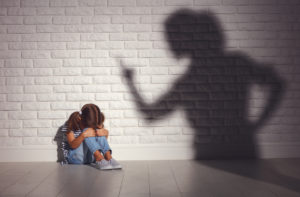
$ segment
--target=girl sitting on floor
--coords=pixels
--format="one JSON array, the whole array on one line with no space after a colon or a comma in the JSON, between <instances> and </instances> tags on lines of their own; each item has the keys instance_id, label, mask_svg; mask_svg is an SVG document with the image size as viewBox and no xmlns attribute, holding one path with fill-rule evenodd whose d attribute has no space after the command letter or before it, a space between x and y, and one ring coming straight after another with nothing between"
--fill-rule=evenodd
<instances>
[{"instance_id":1,"label":"girl sitting on floor","mask_svg":"<svg viewBox=\"0 0 300 197\"><path fill-rule=\"evenodd\" d=\"M103 113L102 113L97 105L93 104L87 104L82 107L81 112L73 112L66 123L65 141L67 141L64 148L67 163L74 164L90 164L95 167L102 170L115 169L122 169L121 165L111 156L112 151L107 141L108 135L108 131L104 127L103 123L105 118Z\"/></svg>"}]
</instances>

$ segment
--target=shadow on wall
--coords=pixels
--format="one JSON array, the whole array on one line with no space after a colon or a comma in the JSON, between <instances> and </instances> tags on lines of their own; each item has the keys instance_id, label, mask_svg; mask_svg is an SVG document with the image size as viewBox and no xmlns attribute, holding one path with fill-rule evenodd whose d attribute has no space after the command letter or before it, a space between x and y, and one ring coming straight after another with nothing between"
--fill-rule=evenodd
<instances>
[{"instance_id":1,"label":"shadow on wall","mask_svg":"<svg viewBox=\"0 0 300 197\"><path fill-rule=\"evenodd\" d=\"M65 125L63 125L59 127L56 134L54 138L54 140L57 144L57 162L61 162L64 161L64 155L62 147L63 143L62 144L63 140L63 135L65 131L63 130L67 128L63 126Z\"/></svg>"},{"instance_id":2,"label":"shadow on wall","mask_svg":"<svg viewBox=\"0 0 300 197\"><path fill-rule=\"evenodd\" d=\"M276 108L281 100L284 88L284 82L271 67L254 61L249 57L239 52L231 53L224 51L224 37L220 23L214 14L210 12L197 12L186 9L181 9L170 15L165 22L165 34L171 50L176 58L189 57L191 62L185 74L180 77L172 86L170 90L162 95L156 102L149 104L144 101L135 86L133 79L133 71L121 65L129 86L139 110L150 123L165 117L179 107L184 110L189 123L194 131L194 139L195 159L205 165L251 178L286 187L295 191L299 192L300 180L282 175L274 170L271 165L267 168L268 175L263 174L266 165L261 165L258 159L254 166L224 165L215 162L203 161L203 159L234 159L238 158L249 159L257 158L259 154L255 139L256 132L268 119ZM254 85L264 88L267 97L264 107L255 121L250 121L248 113L250 88ZM265 166L263 170L260 166Z\"/></svg>"},{"instance_id":3,"label":"shadow on wall","mask_svg":"<svg viewBox=\"0 0 300 197\"><path fill-rule=\"evenodd\" d=\"M139 110L145 115L147 120L151 122L162 118L173 111L178 107L182 108L185 112L189 123L194 130L195 135L194 140L194 147L196 151L196 159L245 158L255 158L259 155L256 148L255 137L256 132L270 116L277 106L282 97L283 85L283 81L272 68L256 62L249 57L238 52L232 53L227 53L224 49L224 36L219 22L213 13L207 12L195 12L191 10L184 9L176 12L169 16L165 22L166 38L173 53L176 58L189 57L191 62L185 74L180 77L172 86L170 90L166 93L154 103L150 104L146 104L138 92L133 82L133 72L126 68L124 73ZM264 88L268 94L265 106L257 119L253 122L249 120L248 109L249 95L252 85L256 85Z\"/></svg>"}]
</instances>

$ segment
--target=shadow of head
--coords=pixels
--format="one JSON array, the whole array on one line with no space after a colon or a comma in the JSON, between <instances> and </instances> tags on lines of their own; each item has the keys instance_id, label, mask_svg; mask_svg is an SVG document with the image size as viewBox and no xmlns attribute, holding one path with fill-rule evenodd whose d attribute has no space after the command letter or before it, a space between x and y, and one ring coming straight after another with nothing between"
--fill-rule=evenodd
<instances>
[{"instance_id":1,"label":"shadow of head","mask_svg":"<svg viewBox=\"0 0 300 197\"><path fill-rule=\"evenodd\" d=\"M204 50L209 50L214 53L218 53L223 50L225 44L225 40L221 26L219 21L213 13L209 11L201 12L197 12L192 10L186 9L181 9L171 14L166 20L165 23L165 35L166 39L169 44L171 50L177 58L185 56L193 57L197 56L197 52Z\"/></svg>"}]
</instances>

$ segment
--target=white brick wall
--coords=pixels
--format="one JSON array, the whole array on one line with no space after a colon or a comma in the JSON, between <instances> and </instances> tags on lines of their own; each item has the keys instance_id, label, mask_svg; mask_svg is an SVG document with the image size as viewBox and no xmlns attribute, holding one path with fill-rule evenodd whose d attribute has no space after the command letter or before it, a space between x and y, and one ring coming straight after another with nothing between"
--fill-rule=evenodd
<instances>
[{"instance_id":1,"label":"white brick wall","mask_svg":"<svg viewBox=\"0 0 300 197\"><path fill-rule=\"evenodd\" d=\"M221 21L226 37L226 50L242 52L259 62L267 62L287 83L284 97L279 107L268 122L261 128L257 136L259 144L290 145L300 143L300 71L299 67L300 25L299 16L300 4L298 0L283 1L273 0L118 0L0 0L0 148L4 150L8 148L23 149L30 146L36 149L48 147L54 151L56 147L53 139L59 126L67 119L71 112L78 110L84 103L94 103L99 105L107 116L106 125L110 131L111 136L110 141L111 145L122 144L134 145L186 143L191 144L193 140L193 133L186 120L178 121L183 114L180 108L171 115L149 124L137 110L134 101L124 80L121 75L117 57L123 58L124 62L136 71L135 81L139 91L147 102L152 102L170 88L173 82L185 72L187 63L182 63L173 57L164 36L164 20L175 10L185 7L200 11L210 10ZM265 95L257 93L250 101L252 116L258 111Z\"/></svg>"}]
</instances>

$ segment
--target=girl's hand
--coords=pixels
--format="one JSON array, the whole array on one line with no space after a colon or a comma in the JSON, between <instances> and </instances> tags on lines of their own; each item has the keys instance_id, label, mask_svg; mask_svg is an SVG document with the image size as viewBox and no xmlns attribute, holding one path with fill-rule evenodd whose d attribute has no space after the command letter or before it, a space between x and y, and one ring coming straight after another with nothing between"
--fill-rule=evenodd
<instances>
[{"instance_id":1,"label":"girl's hand","mask_svg":"<svg viewBox=\"0 0 300 197\"><path fill-rule=\"evenodd\" d=\"M107 129L101 128L102 129L97 129L96 132L96 136L108 136L108 132L109 133Z\"/></svg>"},{"instance_id":2,"label":"girl's hand","mask_svg":"<svg viewBox=\"0 0 300 197\"><path fill-rule=\"evenodd\" d=\"M96 133L94 129L90 128L86 129L83 133L84 138L91 137L95 137L96 135Z\"/></svg>"}]
</instances>

